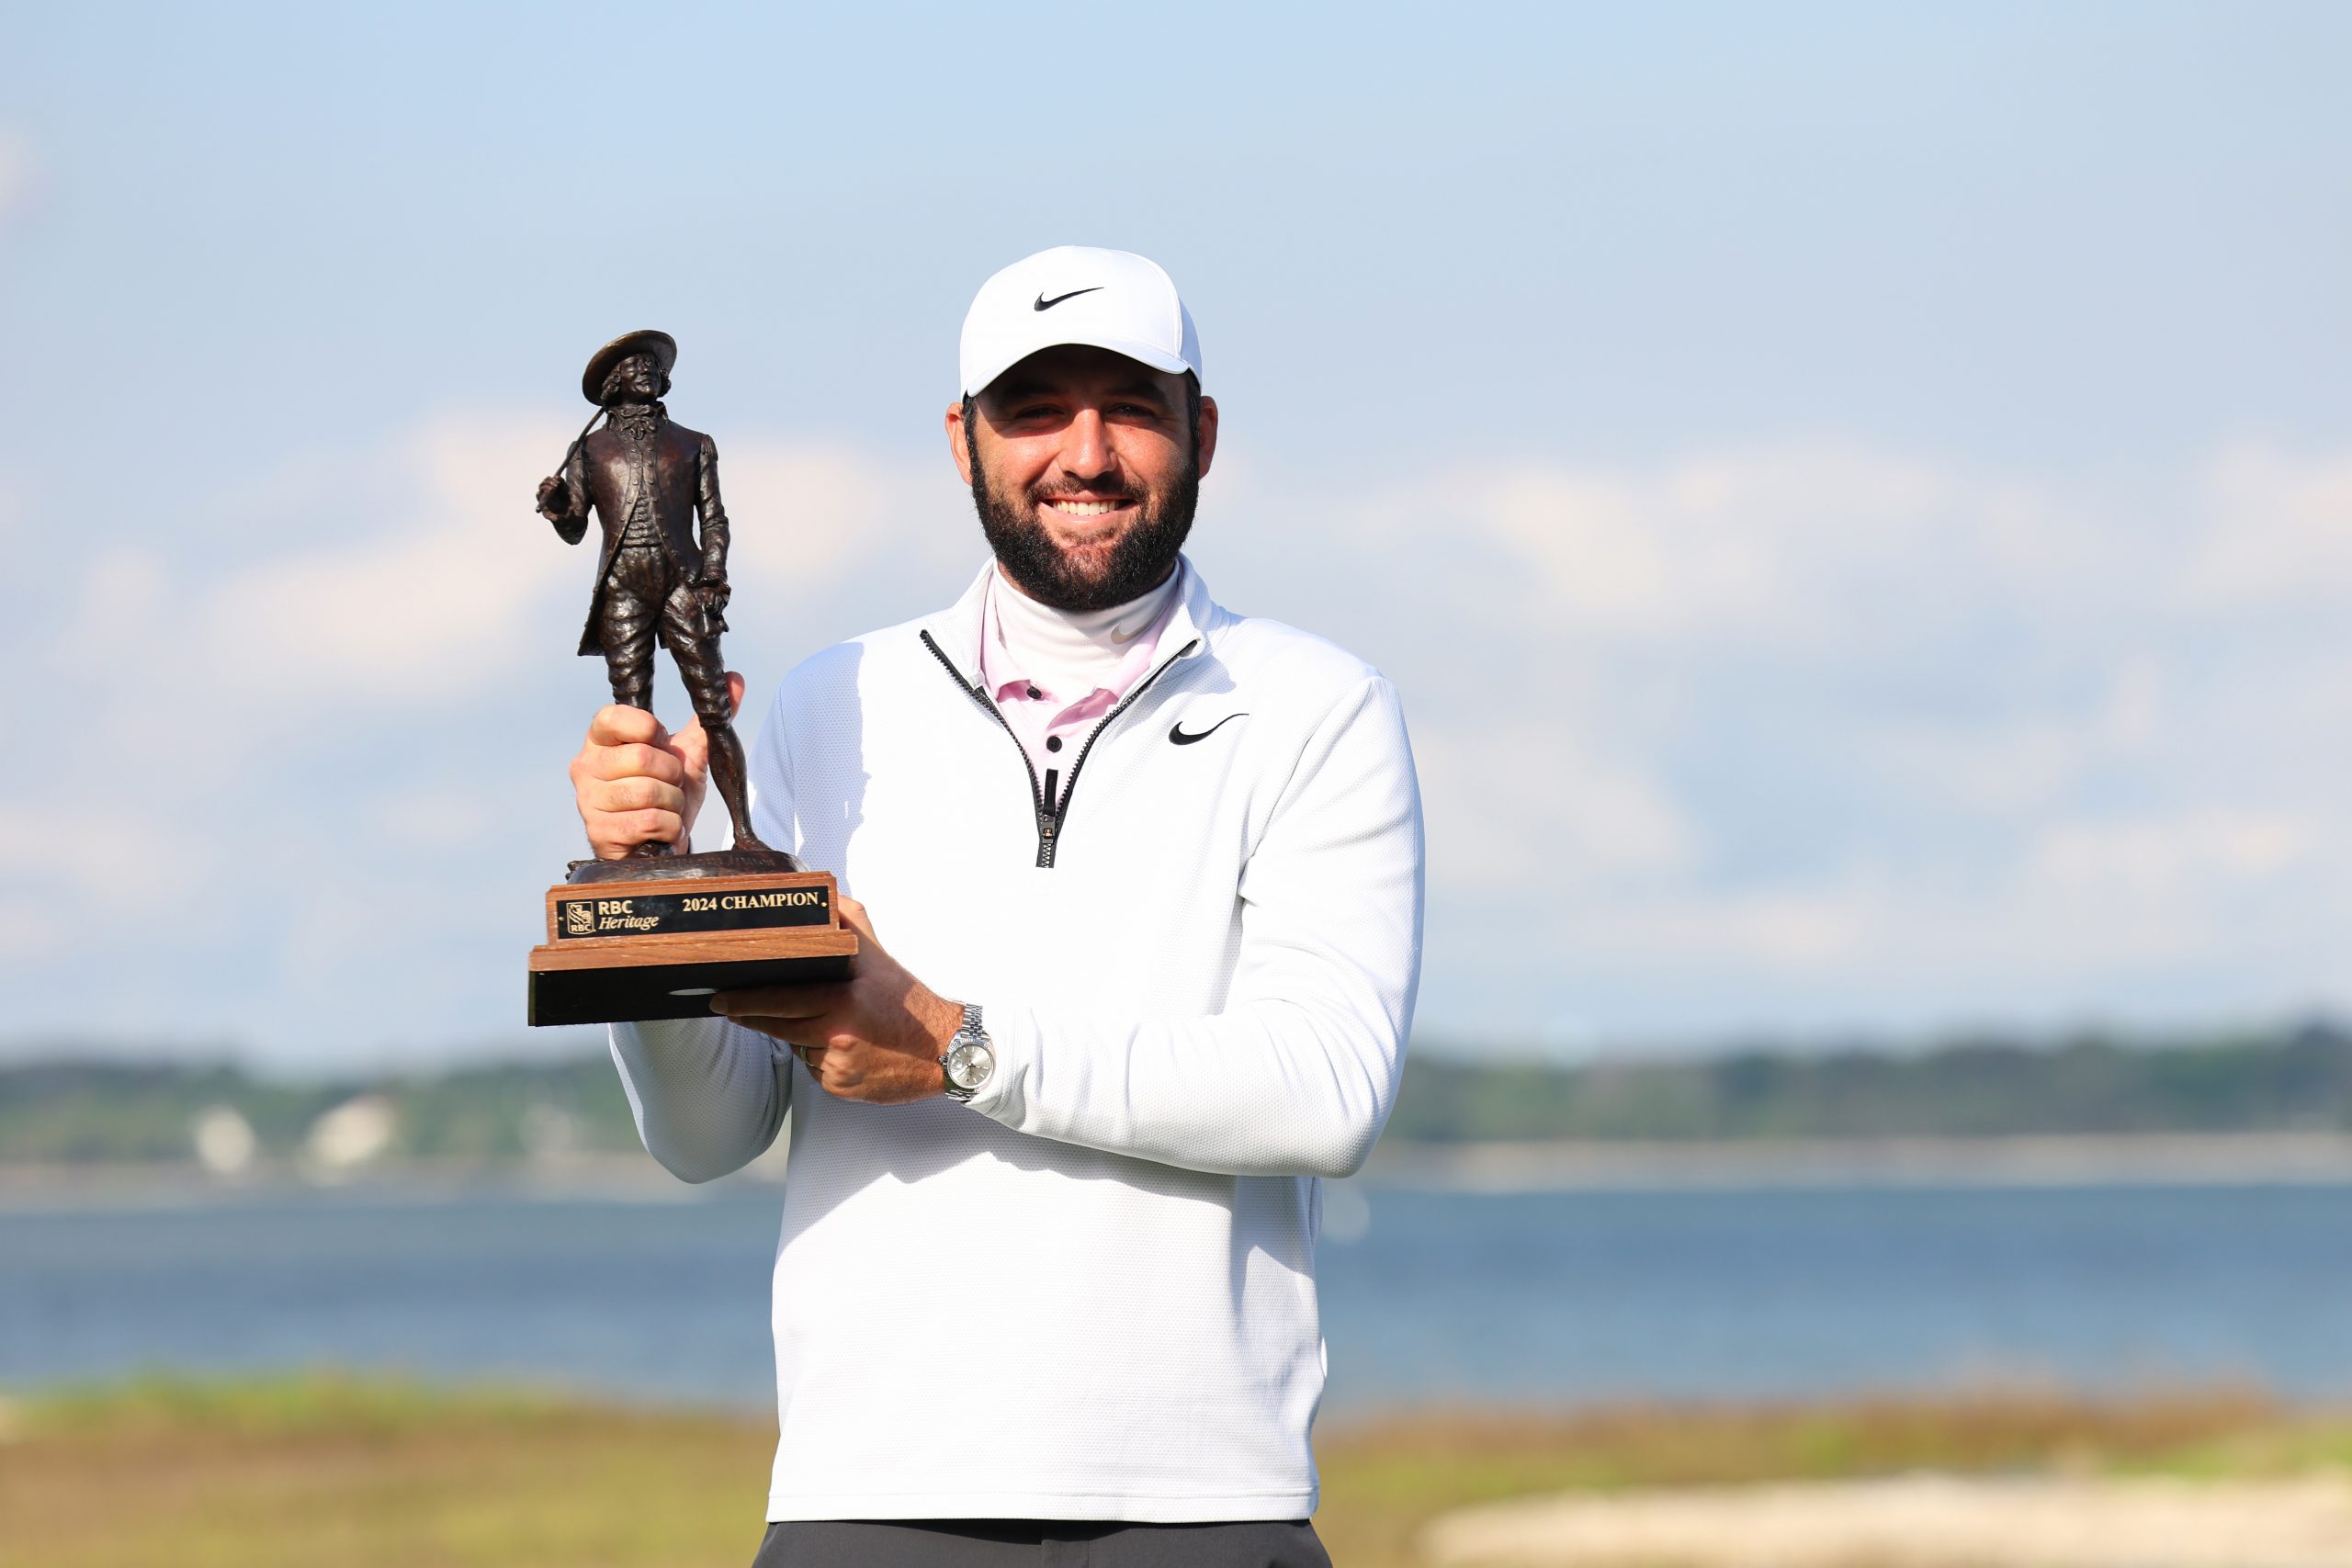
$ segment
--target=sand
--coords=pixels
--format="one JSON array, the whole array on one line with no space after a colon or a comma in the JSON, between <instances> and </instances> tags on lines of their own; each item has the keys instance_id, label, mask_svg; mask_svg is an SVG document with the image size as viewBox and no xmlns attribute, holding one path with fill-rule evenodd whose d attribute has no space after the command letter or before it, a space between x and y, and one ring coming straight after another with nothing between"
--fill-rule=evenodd
<instances>
[{"instance_id":1,"label":"sand","mask_svg":"<svg viewBox=\"0 0 2352 1568\"><path fill-rule=\"evenodd\" d=\"M1923 1475L1879 1480L1550 1496L1461 1509L1432 1521L1420 1540L1423 1556L1438 1568L2352 1568L2352 1478L2220 1482L2075 1478L1971 1478Z\"/></svg>"}]
</instances>

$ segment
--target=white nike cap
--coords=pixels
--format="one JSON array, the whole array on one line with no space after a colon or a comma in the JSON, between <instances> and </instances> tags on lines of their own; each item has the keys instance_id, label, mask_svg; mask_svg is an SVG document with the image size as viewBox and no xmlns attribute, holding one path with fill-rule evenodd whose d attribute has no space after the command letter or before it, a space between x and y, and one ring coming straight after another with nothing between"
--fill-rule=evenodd
<instances>
[{"instance_id":1,"label":"white nike cap","mask_svg":"<svg viewBox=\"0 0 2352 1568\"><path fill-rule=\"evenodd\" d=\"M981 286L965 319L960 338L960 369L966 396L975 396L1007 369L1040 349L1067 344L1092 345L1118 353L1165 373L1201 372L1201 357L1195 327L1169 275L1154 262L1131 253L1090 247L1061 246L1036 253L998 272Z\"/></svg>"}]
</instances>

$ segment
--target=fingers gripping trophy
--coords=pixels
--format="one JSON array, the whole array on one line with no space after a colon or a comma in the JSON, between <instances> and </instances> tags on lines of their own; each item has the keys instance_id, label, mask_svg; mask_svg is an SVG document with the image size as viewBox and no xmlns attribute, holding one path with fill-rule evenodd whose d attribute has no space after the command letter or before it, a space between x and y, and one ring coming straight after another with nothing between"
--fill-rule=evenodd
<instances>
[{"instance_id":1,"label":"fingers gripping trophy","mask_svg":"<svg viewBox=\"0 0 2352 1568\"><path fill-rule=\"evenodd\" d=\"M578 653L605 658L614 704L650 712L656 643L671 652L708 744L708 773L732 820L733 848L695 855L658 839L637 844L620 858L580 861L548 896L548 942L532 953L530 1022L565 1023L694 1016L718 988L843 977L856 942L833 914L833 878L761 841L750 819L744 750L731 723L732 704L720 645L730 592L726 575L730 527L719 491L713 439L671 421L664 404L677 345L667 333L642 330L610 342L589 360L581 389L599 411L537 491L537 508L567 545L583 540L592 511L603 535L593 595Z\"/></svg>"}]
</instances>

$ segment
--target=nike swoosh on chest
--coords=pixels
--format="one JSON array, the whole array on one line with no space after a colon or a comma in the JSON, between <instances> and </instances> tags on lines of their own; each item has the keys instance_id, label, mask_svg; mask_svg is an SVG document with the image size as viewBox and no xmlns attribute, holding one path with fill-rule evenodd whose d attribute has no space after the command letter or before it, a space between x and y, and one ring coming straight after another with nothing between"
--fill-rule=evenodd
<instances>
[{"instance_id":1,"label":"nike swoosh on chest","mask_svg":"<svg viewBox=\"0 0 2352 1568\"><path fill-rule=\"evenodd\" d=\"M1169 740L1179 746L1193 744L1206 739L1236 719L1249 716L1247 712L1227 715L1204 729L1193 732L1185 731L1181 718L1169 730Z\"/></svg>"}]
</instances>

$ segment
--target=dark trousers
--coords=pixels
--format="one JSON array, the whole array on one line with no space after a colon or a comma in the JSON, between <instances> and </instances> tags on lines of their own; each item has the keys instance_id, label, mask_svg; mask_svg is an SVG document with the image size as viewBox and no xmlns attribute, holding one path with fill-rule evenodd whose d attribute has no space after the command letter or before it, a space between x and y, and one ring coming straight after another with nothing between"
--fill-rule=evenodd
<instances>
[{"instance_id":1,"label":"dark trousers","mask_svg":"<svg viewBox=\"0 0 2352 1568\"><path fill-rule=\"evenodd\" d=\"M782 1521L772 1523L752 1568L1331 1568L1331 1561L1307 1520L1188 1524L1132 1524L1079 1521L981 1520L974 1521Z\"/></svg>"}]
</instances>

